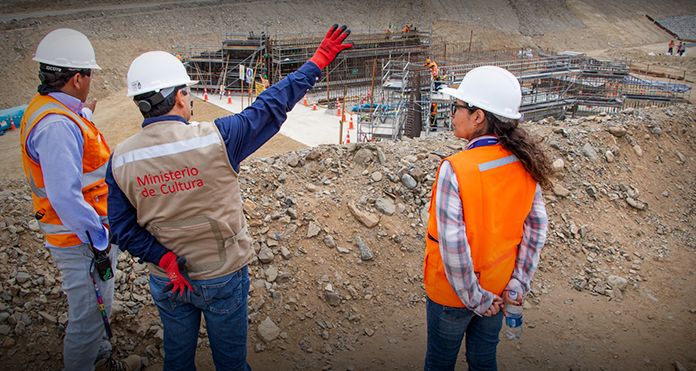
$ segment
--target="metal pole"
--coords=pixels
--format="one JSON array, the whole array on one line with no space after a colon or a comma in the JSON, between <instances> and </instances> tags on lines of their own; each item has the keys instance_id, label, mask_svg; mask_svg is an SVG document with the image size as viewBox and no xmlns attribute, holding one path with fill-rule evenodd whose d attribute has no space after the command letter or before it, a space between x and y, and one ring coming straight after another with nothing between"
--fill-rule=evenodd
<instances>
[{"instance_id":1,"label":"metal pole","mask_svg":"<svg viewBox=\"0 0 696 371\"><path fill-rule=\"evenodd\" d=\"M370 104L369 108L370 116L369 115L370 120L370 124L374 127L372 110L373 108L373 101L375 93L374 88L375 77L376 69L376 58L373 62L373 67L372 78L371 87Z\"/></svg>"}]
</instances>

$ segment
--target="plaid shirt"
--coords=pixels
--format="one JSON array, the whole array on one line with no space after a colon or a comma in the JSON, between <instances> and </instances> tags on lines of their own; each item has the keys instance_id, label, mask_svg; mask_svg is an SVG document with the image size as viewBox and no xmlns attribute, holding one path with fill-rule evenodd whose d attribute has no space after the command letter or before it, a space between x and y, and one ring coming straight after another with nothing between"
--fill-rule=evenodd
<instances>
[{"instance_id":1,"label":"plaid shirt","mask_svg":"<svg viewBox=\"0 0 696 371\"><path fill-rule=\"evenodd\" d=\"M447 277L452 287L466 307L482 316L491 305L495 295L481 287L475 274L469 245L467 239L463 211L462 201L460 197L457 179L449 161L442 161L437 183L435 212L438 230L440 252ZM524 298L531 288L530 284L539 262L540 252L545 243L548 226L548 219L540 188L538 184L537 186L531 210L524 222L522 240L519 246L514 271L506 289L521 293Z\"/></svg>"}]
</instances>

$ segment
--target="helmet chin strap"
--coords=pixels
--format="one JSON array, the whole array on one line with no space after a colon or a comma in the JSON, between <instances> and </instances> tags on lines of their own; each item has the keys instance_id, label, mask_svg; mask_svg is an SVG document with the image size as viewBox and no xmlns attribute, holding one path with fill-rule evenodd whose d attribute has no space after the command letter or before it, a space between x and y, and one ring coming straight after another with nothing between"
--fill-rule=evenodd
<instances>
[{"instance_id":1,"label":"helmet chin strap","mask_svg":"<svg viewBox=\"0 0 696 371\"><path fill-rule=\"evenodd\" d=\"M155 106L160 103L168 96L174 91L175 87L166 88L161 90L152 96L148 98L143 100L137 101L137 105L142 112L148 112Z\"/></svg>"}]
</instances>

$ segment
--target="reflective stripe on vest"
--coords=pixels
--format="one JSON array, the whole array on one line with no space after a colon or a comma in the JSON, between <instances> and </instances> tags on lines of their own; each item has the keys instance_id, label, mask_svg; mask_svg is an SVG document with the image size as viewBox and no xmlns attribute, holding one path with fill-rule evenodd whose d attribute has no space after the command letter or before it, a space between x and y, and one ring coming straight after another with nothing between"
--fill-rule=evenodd
<instances>
[{"instance_id":1,"label":"reflective stripe on vest","mask_svg":"<svg viewBox=\"0 0 696 371\"><path fill-rule=\"evenodd\" d=\"M536 187L536 183L522 165L518 158L498 144L463 151L447 158L457 178L466 228L466 234L476 275L482 288L497 295L501 295L508 283L514 268L518 245L521 241L524 222L531 209ZM463 307L464 305L452 287L446 275L440 251L435 205L437 186L437 180L433 187L427 231L426 250L424 265L424 281L427 294L430 299L442 305L454 307Z\"/></svg>"},{"instance_id":2,"label":"reflective stripe on vest","mask_svg":"<svg viewBox=\"0 0 696 371\"><path fill-rule=\"evenodd\" d=\"M108 163L105 163L97 169L91 172L83 173L81 181L81 188L85 188L105 178L106 170ZM43 198L47 197L45 188L37 186L33 178L33 174L30 174L30 179L29 179L31 191L36 197Z\"/></svg>"},{"instance_id":3,"label":"reflective stripe on vest","mask_svg":"<svg viewBox=\"0 0 696 371\"><path fill-rule=\"evenodd\" d=\"M76 124L80 129L84 139L82 165L83 173L80 180L82 193L85 200L95 211L103 225L108 226L106 202L108 191L105 181L105 175L110 151L98 129L89 121L69 109L54 98L48 95L44 96L36 94L27 108L20 124L20 134L23 166L32 192L35 213L39 222L39 228L46 236L47 242L51 245L61 247L77 246L83 242L74 233L64 226L52 206L43 183L43 176L41 165L30 157L26 149L27 141L31 131L39 121L49 114L56 114L64 116Z\"/></svg>"},{"instance_id":4,"label":"reflective stripe on vest","mask_svg":"<svg viewBox=\"0 0 696 371\"><path fill-rule=\"evenodd\" d=\"M164 156L166 156L206 147L210 145L221 143L218 134L211 134L204 137L198 137L182 141L158 145L139 149L128 152L113 158L112 163L112 168L116 169L128 163Z\"/></svg>"}]
</instances>

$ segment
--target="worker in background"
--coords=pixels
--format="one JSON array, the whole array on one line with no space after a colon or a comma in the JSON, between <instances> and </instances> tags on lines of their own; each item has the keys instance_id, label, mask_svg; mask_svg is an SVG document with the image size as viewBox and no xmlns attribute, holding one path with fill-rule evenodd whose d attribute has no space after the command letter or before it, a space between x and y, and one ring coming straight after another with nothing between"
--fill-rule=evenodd
<instances>
[{"instance_id":1,"label":"worker in background","mask_svg":"<svg viewBox=\"0 0 696 371\"><path fill-rule=\"evenodd\" d=\"M668 52L666 52L670 55L673 55L673 48L674 50L675 42L673 38L669 43L668 46Z\"/></svg>"},{"instance_id":2,"label":"worker in background","mask_svg":"<svg viewBox=\"0 0 696 371\"><path fill-rule=\"evenodd\" d=\"M181 53L178 49L175 56L181 61L183 60L183 58Z\"/></svg>"},{"instance_id":3,"label":"worker in background","mask_svg":"<svg viewBox=\"0 0 696 371\"><path fill-rule=\"evenodd\" d=\"M433 79L438 79L440 75L438 66L436 62L430 59L426 59L425 63L422 65L429 67L431 75L432 75Z\"/></svg>"},{"instance_id":4,"label":"worker in background","mask_svg":"<svg viewBox=\"0 0 696 371\"><path fill-rule=\"evenodd\" d=\"M386 29L386 33L389 34L393 32L393 27L391 23L389 25L388 23L388 28Z\"/></svg>"},{"instance_id":5,"label":"worker in background","mask_svg":"<svg viewBox=\"0 0 696 371\"><path fill-rule=\"evenodd\" d=\"M432 131L436 131L437 129L437 114L438 104L436 103L431 103L430 115L429 120L430 130Z\"/></svg>"},{"instance_id":6,"label":"worker in background","mask_svg":"<svg viewBox=\"0 0 696 371\"><path fill-rule=\"evenodd\" d=\"M415 26L414 28L413 24L407 24L402 28L402 32L406 33L412 30L415 30Z\"/></svg>"},{"instance_id":7,"label":"worker in background","mask_svg":"<svg viewBox=\"0 0 696 371\"><path fill-rule=\"evenodd\" d=\"M114 278L104 280L100 272L92 270L97 256L115 272L118 256L119 246L110 245L107 215L107 187L105 181L105 172L110 150L99 130L91 121L96 105L96 99L87 102L94 70L100 70L92 45L85 35L72 29L56 29L45 36L38 45L33 60L39 62L39 80L38 93L33 98L26 109L20 125L20 135L23 165L32 193L35 216L41 231L46 237L45 244L62 273L62 287L68 299L68 321L63 342L64 370L140 370L141 358L133 355L122 361L111 359L111 348L97 299L95 284L101 295L107 319L111 312L114 287Z\"/></svg>"},{"instance_id":8,"label":"worker in background","mask_svg":"<svg viewBox=\"0 0 696 371\"><path fill-rule=\"evenodd\" d=\"M468 72L457 89L443 87L442 92L455 98L450 114L454 136L467 140L466 149L445 159L440 164L432 192L427 229L424 276L426 294L427 346L424 370L454 370L462 341L466 341L466 362L469 370L497 370L496 354L506 306L520 305L530 290L531 281L538 264L541 250L545 243L548 221L540 186L550 185L551 167L543 151L519 125L521 96L520 84L512 73L499 67L482 66ZM510 290L519 293L517 301L510 298Z\"/></svg>"},{"instance_id":9,"label":"worker in background","mask_svg":"<svg viewBox=\"0 0 696 371\"><path fill-rule=\"evenodd\" d=\"M248 265L255 255L244 214L238 179L241 162L264 144L279 131L289 112L320 78L322 69L334 60L337 54L354 45L342 42L351 32L344 26L333 25L314 54L303 66L266 90L241 113L198 124L190 124L192 101L190 86L197 82L190 79L180 61L168 53L155 51L142 54L131 63L127 76L128 96L133 98L144 118L142 131L117 145L108 164L106 180L110 187L108 216L112 224L113 239L132 255L148 263L150 272L150 290L164 328L164 370L194 370L201 314L205 317L214 363L217 370L246 370L248 313L247 300L249 285Z\"/></svg>"}]
</instances>

